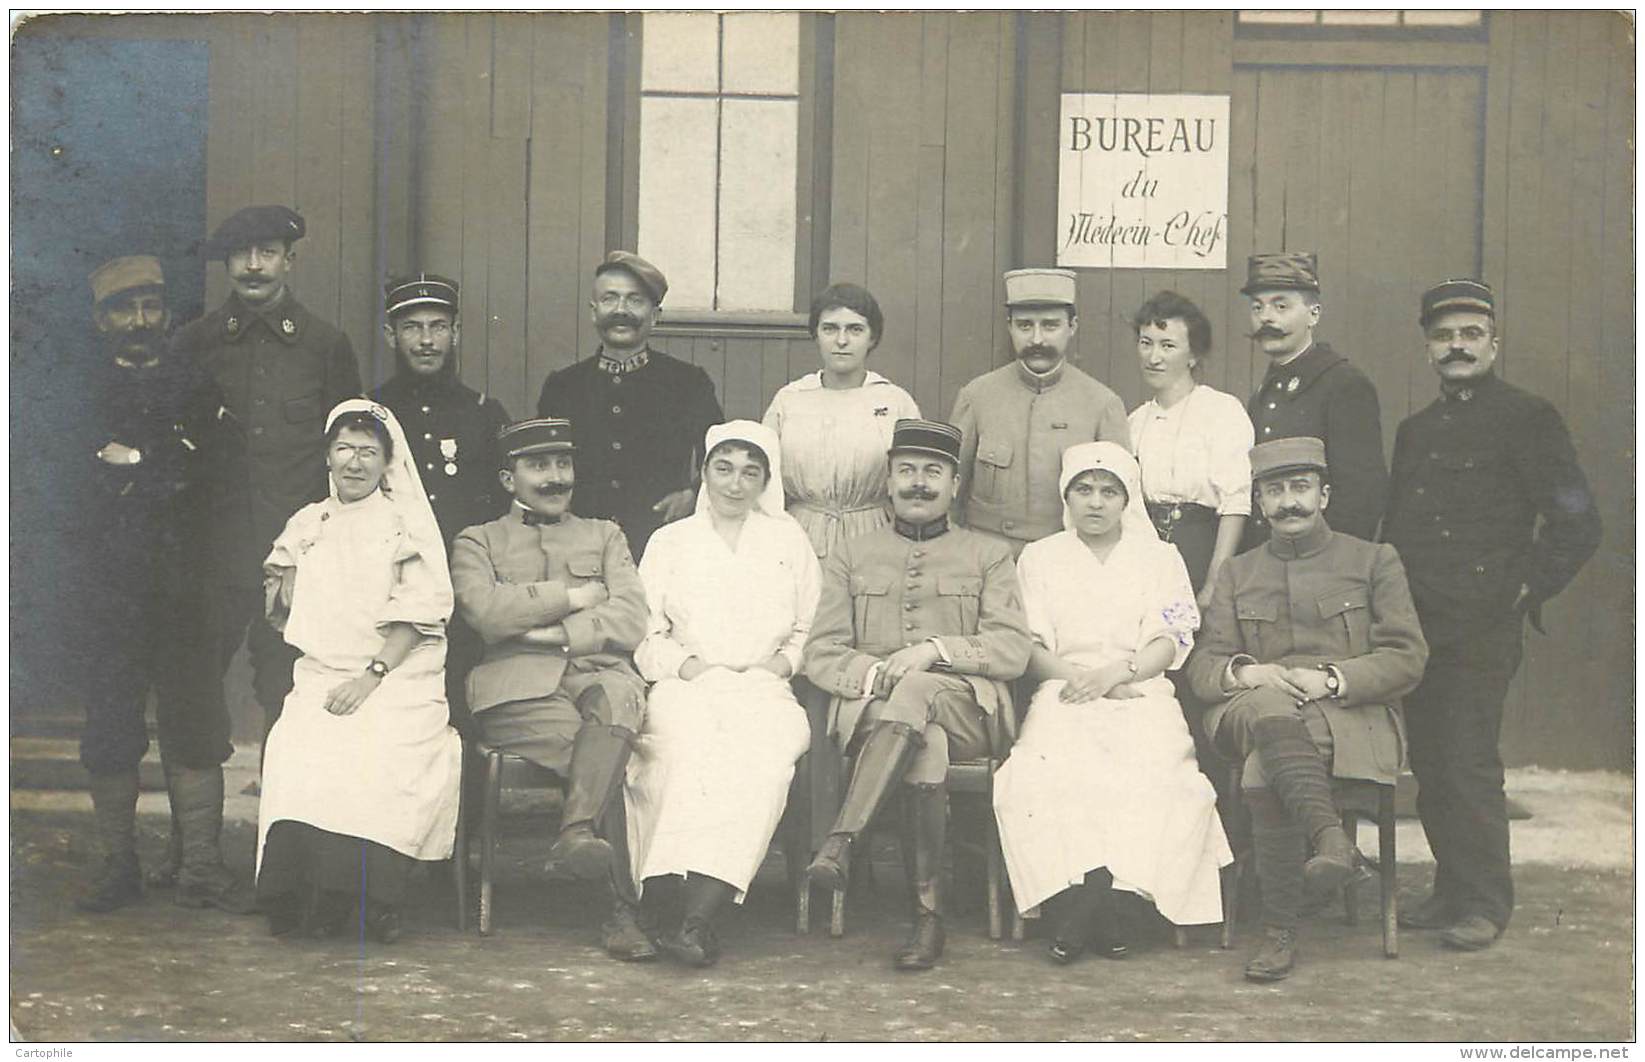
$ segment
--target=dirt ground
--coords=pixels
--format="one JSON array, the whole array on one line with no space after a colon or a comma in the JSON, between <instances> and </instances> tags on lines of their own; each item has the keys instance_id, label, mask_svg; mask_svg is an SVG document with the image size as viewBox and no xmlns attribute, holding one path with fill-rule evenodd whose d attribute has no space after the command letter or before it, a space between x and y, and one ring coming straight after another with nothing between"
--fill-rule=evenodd
<instances>
[{"instance_id":1,"label":"dirt ground","mask_svg":"<svg viewBox=\"0 0 1645 1062\"><path fill-rule=\"evenodd\" d=\"M503 854L494 936L458 933L447 879L426 880L399 944L274 941L260 919L178 909L158 891L133 908L101 917L76 913L71 900L95 854L87 811L29 805L14 794L11 825L11 1014L15 1035L34 1041L362 1040L493 1041L688 1040L1510 1040L1611 1041L1631 1038L1634 904L1632 871L1555 859L1517 866L1520 902L1512 928L1494 949L1469 956L1443 950L1430 934L1402 932L1399 960L1382 959L1372 885L1359 927L1347 927L1336 909L1307 924L1300 970L1278 987L1250 985L1239 976L1252 932L1221 952L1214 926L1194 930L1188 947L1178 951L1146 911L1133 911L1135 954L1124 964L1088 959L1066 969L1051 966L1033 924L1026 943L989 942L970 859L961 861L958 904L944 964L926 975L898 975L888 961L904 930L895 850L877 852L878 879L865 897L854 894L845 938L825 935L825 897L817 895L812 935L797 938L779 860L769 861L743 907L723 919L724 960L710 971L611 962L596 945L597 905L574 886L545 885L536 871L552 819L515 815ZM163 803L145 796L143 854L159 856L164 839ZM252 826L244 818L232 822L226 848L249 865ZM1421 895L1431 877L1430 864L1401 864L1404 896ZM1619 828L1596 830L1613 852L1632 844L1625 815ZM1629 783L1600 785L1606 803L1619 804ZM1531 786L1533 805L1559 788Z\"/></svg>"}]
</instances>

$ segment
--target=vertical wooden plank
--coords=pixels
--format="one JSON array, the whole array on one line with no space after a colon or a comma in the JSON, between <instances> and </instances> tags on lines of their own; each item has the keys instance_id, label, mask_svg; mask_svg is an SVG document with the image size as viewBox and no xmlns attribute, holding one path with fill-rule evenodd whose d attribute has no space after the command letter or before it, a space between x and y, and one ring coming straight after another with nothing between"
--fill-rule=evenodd
<instances>
[{"instance_id":1,"label":"vertical wooden plank","mask_svg":"<svg viewBox=\"0 0 1645 1062\"><path fill-rule=\"evenodd\" d=\"M842 10L836 17L836 101L833 134L833 179L831 193L832 230L830 234L831 280L867 280L868 189L869 185L868 135L876 109L869 107L864 87L873 84L875 76L877 14Z\"/></svg>"},{"instance_id":2,"label":"vertical wooden plank","mask_svg":"<svg viewBox=\"0 0 1645 1062\"><path fill-rule=\"evenodd\" d=\"M308 233L300 246L305 306L327 321L339 321L340 225L341 211L342 43L338 16L314 15L297 19L296 112L296 181L292 204L304 217ZM358 336L355 340L369 343L370 336ZM369 345L357 354L369 354ZM351 106L365 101L349 101Z\"/></svg>"},{"instance_id":3,"label":"vertical wooden plank","mask_svg":"<svg viewBox=\"0 0 1645 1062\"><path fill-rule=\"evenodd\" d=\"M613 103L609 90L611 55L610 43L612 23L623 16L608 14L577 15L575 38L583 55L583 86L580 208L578 257L570 272L581 278L578 293L586 291L593 268L609 249L610 232L607 226L609 185L606 178L610 168L622 161L611 157L608 131ZM592 353L598 341L584 295L579 300L576 321L576 345L567 362Z\"/></svg>"},{"instance_id":4,"label":"vertical wooden plank","mask_svg":"<svg viewBox=\"0 0 1645 1062\"><path fill-rule=\"evenodd\" d=\"M1515 346L1532 353L1544 333L1533 317L1541 308L1534 304L1532 271L1541 267L1536 262L1541 189L1542 105L1547 15L1539 13L1516 12L1511 15L1514 29L1507 137L1507 215L1504 272L1500 282L1507 308L1505 333L1515 337L1511 346L1505 343L1500 361L1503 376L1518 380Z\"/></svg>"},{"instance_id":5,"label":"vertical wooden plank","mask_svg":"<svg viewBox=\"0 0 1645 1062\"><path fill-rule=\"evenodd\" d=\"M532 15L517 13L499 13L493 17L493 52L492 105L490 132L493 137L524 140L530 133L533 55Z\"/></svg>"},{"instance_id":6,"label":"vertical wooden plank","mask_svg":"<svg viewBox=\"0 0 1645 1062\"><path fill-rule=\"evenodd\" d=\"M1427 146L1413 135L1418 108L1432 107L1432 100L1418 102L1414 72L1396 69L1385 74L1382 148L1385 163L1378 173L1385 210L1386 237L1381 248L1386 257L1372 260L1377 272L1375 287L1366 294L1358 287L1342 294L1355 299L1370 298L1345 351L1376 385L1381 413L1384 448L1388 457L1398 422L1409 408L1413 357L1406 354L1415 344L1415 330L1409 323L1426 283L1422 277L1435 249L1435 230L1416 224L1422 215L1413 209L1411 190L1427 188L1416 181L1415 160ZM1432 199L1431 187L1420 197ZM1406 263L1405 268L1391 268L1393 263Z\"/></svg>"},{"instance_id":7,"label":"vertical wooden plank","mask_svg":"<svg viewBox=\"0 0 1645 1062\"><path fill-rule=\"evenodd\" d=\"M875 354L878 371L905 385L914 378L914 333L927 327L942 328L942 322L917 320L915 247L917 237L916 214L918 154L921 141L920 116L921 81L924 71L924 16L916 13L883 13L875 16L873 49L879 57L878 83L888 97L908 101L904 107L874 107L875 114L869 118L865 285L875 294L889 323L887 337Z\"/></svg>"},{"instance_id":8,"label":"vertical wooden plank","mask_svg":"<svg viewBox=\"0 0 1645 1062\"><path fill-rule=\"evenodd\" d=\"M1063 31L1080 16L1070 13L1028 12L1020 15L1025 36L1023 66L1019 77L1022 87L1021 127L1015 130L1017 145L1017 201L1018 253L1011 267L1021 267L1029 263L1054 263L1058 243L1057 196L1061 78L1060 71L1065 49L1083 48L1083 37Z\"/></svg>"},{"instance_id":9,"label":"vertical wooden plank","mask_svg":"<svg viewBox=\"0 0 1645 1062\"><path fill-rule=\"evenodd\" d=\"M338 131L338 223L337 324L349 337L361 361L362 383L386 376L391 370L385 347L378 342L381 290L374 203L376 185L375 108L375 36L367 15L342 16L336 28L341 44L341 118Z\"/></svg>"},{"instance_id":10,"label":"vertical wooden plank","mask_svg":"<svg viewBox=\"0 0 1645 1062\"><path fill-rule=\"evenodd\" d=\"M417 81L418 107L423 119L417 155L416 234L413 259L406 264L407 269L432 271L463 282L463 171L465 151L463 84L467 32L463 15L434 15L429 17L424 44L428 70ZM483 381L484 319L483 305L476 313L466 300L462 303L464 332L460 356L461 374L465 380ZM468 334L471 313L474 336Z\"/></svg>"},{"instance_id":11,"label":"vertical wooden plank","mask_svg":"<svg viewBox=\"0 0 1645 1062\"><path fill-rule=\"evenodd\" d=\"M997 26L995 96L995 140L993 233L994 257L990 274L990 319L993 328L989 351L989 365L999 353L1010 348L1003 308L1004 296L1003 272L1015 266L1016 227L1018 223L1014 213L1019 178L1015 166L1017 157L1016 142L1021 133L1016 127L1015 96L1019 79L1017 64L1017 18L1008 12L999 12L993 17Z\"/></svg>"},{"instance_id":12,"label":"vertical wooden plank","mask_svg":"<svg viewBox=\"0 0 1645 1062\"><path fill-rule=\"evenodd\" d=\"M1494 285L1505 284L1508 210L1508 133L1511 110L1511 89L1514 28L1517 23L1517 12L1497 11L1490 14L1487 64L1483 164L1483 196L1481 228L1481 278Z\"/></svg>"},{"instance_id":13,"label":"vertical wooden plank","mask_svg":"<svg viewBox=\"0 0 1645 1062\"><path fill-rule=\"evenodd\" d=\"M297 78L291 75L297 68L297 26L302 18L292 15L267 15L259 21L257 54L248 65L261 73L262 79L253 86L256 121L252 145L254 202L289 204L294 195L297 158ZM302 292L300 279L293 283Z\"/></svg>"},{"instance_id":14,"label":"vertical wooden plank","mask_svg":"<svg viewBox=\"0 0 1645 1062\"><path fill-rule=\"evenodd\" d=\"M909 390L927 416L944 420L950 415L951 407L941 407L941 380L944 355L944 277L943 265L945 156L943 146L931 145L920 148L919 188L916 211L916 311L914 317L914 334L904 337L903 343L914 350L914 375L897 381Z\"/></svg>"},{"instance_id":15,"label":"vertical wooden plank","mask_svg":"<svg viewBox=\"0 0 1645 1062\"><path fill-rule=\"evenodd\" d=\"M528 389L526 374L527 236L526 188L527 144L523 138L491 137L488 152L488 195L486 255L488 390L506 398L505 405L520 405Z\"/></svg>"},{"instance_id":16,"label":"vertical wooden plank","mask_svg":"<svg viewBox=\"0 0 1645 1062\"><path fill-rule=\"evenodd\" d=\"M756 338L736 337L723 340L725 351L724 371L719 389L724 413L728 419L748 418L758 420L764 412L761 392L760 377L764 359L763 340Z\"/></svg>"},{"instance_id":17,"label":"vertical wooden plank","mask_svg":"<svg viewBox=\"0 0 1645 1062\"><path fill-rule=\"evenodd\" d=\"M1194 11L1184 15L1181 62L1183 92L1230 94L1233 76L1232 53L1232 31L1233 17L1231 12ZM1200 273L1193 298L1213 325L1213 349L1204 377L1206 382L1220 389L1228 389L1230 353L1248 347L1230 322L1230 312L1236 309L1241 319L1245 314L1241 305L1230 306L1230 276L1243 275L1244 259L1231 245L1227 245L1226 271L1204 271ZM1236 208L1230 198L1230 224ZM1243 400L1244 394L1236 389L1235 394ZM1232 130L1224 130L1224 137L1232 135ZM1230 165L1232 161L1232 146L1230 142Z\"/></svg>"},{"instance_id":18,"label":"vertical wooden plank","mask_svg":"<svg viewBox=\"0 0 1645 1062\"><path fill-rule=\"evenodd\" d=\"M1349 259L1346 277L1339 271L1327 291L1322 329L1340 338L1343 350L1378 384L1364 353L1349 346L1355 337L1368 333L1378 311L1377 290L1394 257L1390 249L1390 201L1385 193L1390 183L1381 176L1382 167L1388 164L1388 149L1383 140L1387 125L1385 109L1386 74L1372 70L1344 74L1350 126L1354 131L1350 151L1349 224ZM1379 402L1384 394L1379 383Z\"/></svg>"},{"instance_id":19,"label":"vertical wooden plank","mask_svg":"<svg viewBox=\"0 0 1645 1062\"><path fill-rule=\"evenodd\" d=\"M209 45L206 162L206 230L199 235L202 243L216 226L236 209L251 203L251 163L253 123L245 119L251 105L251 81L246 75L252 42L244 36L225 29L213 29ZM220 304L230 290L222 264L212 262L205 265L205 305L209 308Z\"/></svg>"},{"instance_id":20,"label":"vertical wooden plank","mask_svg":"<svg viewBox=\"0 0 1645 1062\"><path fill-rule=\"evenodd\" d=\"M1319 79L1319 96L1317 162L1317 226L1313 243L1320 256L1321 268L1329 277L1330 290L1340 296L1330 304L1332 330L1348 327L1355 297L1354 289L1350 288L1351 264L1349 237L1350 190L1356 176L1349 168L1351 142L1361 132L1351 125L1347 87L1339 72L1328 72ZM1371 352L1351 350L1349 355L1358 358L1370 356Z\"/></svg>"},{"instance_id":21,"label":"vertical wooden plank","mask_svg":"<svg viewBox=\"0 0 1645 1062\"><path fill-rule=\"evenodd\" d=\"M1101 321L1082 319L1082 330L1090 330L1086 344L1082 346L1083 368L1090 374L1123 392L1128 405L1137 404L1142 389L1133 335L1129 323L1131 313L1144 301L1158 273L1143 270L1119 269L1108 270L1109 292L1106 311ZM1147 93L1152 87L1153 27L1155 18L1170 19L1169 14L1156 16L1146 12L1121 12L1114 17L1115 56L1112 71L1114 92ZM1102 337L1102 347L1093 351L1089 340Z\"/></svg>"},{"instance_id":22,"label":"vertical wooden plank","mask_svg":"<svg viewBox=\"0 0 1645 1062\"><path fill-rule=\"evenodd\" d=\"M759 385L757 409L752 419L763 419L764 414L776 392L789 381L788 368L789 341L784 339L768 338L761 341L758 368Z\"/></svg>"},{"instance_id":23,"label":"vertical wooden plank","mask_svg":"<svg viewBox=\"0 0 1645 1062\"><path fill-rule=\"evenodd\" d=\"M1228 309L1223 321L1224 353L1220 386L1244 402L1251 392L1255 373L1263 371L1255 365L1262 357L1246 335L1250 326L1247 298L1238 291L1245 281L1247 257L1256 252L1257 187L1256 152L1258 137L1259 76L1255 71L1235 68L1231 78L1230 127L1230 166L1228 270L1223 284Z\"/></svg>"},{"instance_id":24,"label":"vertical wooden plank","mask_svg":"<svg viewBox=\"0 0 1645 1062\"><path fill-rule=\"evenodd\" d=\"M464 43L461 73L447 89L460 97L463 136L460 198L445 206L446 210L460 204L461 228L461 301L465 344L468 354L463 363L464 382L479 390L510 393L504 380L493 381L490 367L488 285L488 201L491 187L488 178L492 47L492 14L471 14L463 16Z\"/></svg>"},{"instance_id":25,"label":"vertical wooden plank","mask_svg":"<svg viewBox=\"0 0 1645 1062\"><path fill-rule=\"evenodd\" d=\"M1563 408L1568 408L1566 369L1574 338L1570 329L1570 274L1577 245L1572 232L1573 129L1582 106L1576 97L1578 69L1584 64L1578 50L1578 29L1582 14L1566 11L1548 15L1542 112L1541 193L1539 198L1537 247L1538 263L1535 273L1526 273L1536 297L1537 318L1543 329L1535 358L1526 359L1520 369L1523 384Z\"/></svg>"}]
</instances>

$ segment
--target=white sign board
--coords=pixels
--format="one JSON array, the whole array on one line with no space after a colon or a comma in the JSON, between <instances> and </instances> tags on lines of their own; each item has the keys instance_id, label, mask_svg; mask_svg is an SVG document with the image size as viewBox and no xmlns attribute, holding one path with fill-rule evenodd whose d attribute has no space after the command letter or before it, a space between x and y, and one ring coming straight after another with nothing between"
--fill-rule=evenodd
<instances>
[{"instance_id":1,"label":"white sign board","mask_svg":"<svg viewBox=\"0 0 1645 1062\"><path fill-rule=\"evenodd\" d=\"M1058 266L1078 268L1219 269L1226 268L1229 137L1229 95L1063 93L1059 131Z\"/></svg>"}]
</instances>

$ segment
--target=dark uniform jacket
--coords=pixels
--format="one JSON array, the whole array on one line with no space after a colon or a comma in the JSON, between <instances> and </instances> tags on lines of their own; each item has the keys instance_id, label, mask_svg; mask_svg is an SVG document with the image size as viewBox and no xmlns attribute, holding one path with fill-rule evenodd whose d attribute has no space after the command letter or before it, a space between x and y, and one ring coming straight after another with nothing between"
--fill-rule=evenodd
<instances>
[{"instance_id":1,"label":"dark uniform jacket","mask_svg":"<svg viewBox=\"0 0 1645 1062\"><path fill-rule=\"evenodd\" d=\"M1204 724L1212 734L1230 692L1223 683L1232 658L1243 655L1260 662L1313 668L1328 663L1337 666L1343 679L1343 698L1316 701L1330 728L1335 748L1333 770L1335 776L1392 782L1404 763L1404 738L1398 700L1417 686L1429 655L1398 553L1392 548L1333 531L1321 520L1313 532L1299 540L1271 539L1265 546L1234 557L1220 569L1212 602L1186 669L1195 694L1210 707Z\"/></svg>"},{"instance_id":2,"label":"dark uniform jacket","mask_svg":"<svg viewBox=\"0 0 1645 1062\"><path fill-rule=\"evenodd\" d=\"M1402 422L1396 435L1391 496L1382 536L1399 550L1407 568L1416 605L1427 637L1435 646L1453 644L1508 617L1521 584L1530 587L1530 609L1560 592L1598 548L1601 521L1564 423L1551 403L1492 376L1442 397Z\"/></svg>"},{"instance_id":3,"label":"dark uniform jacket","mask_svg":"<svg viewBox=\"0 0 1645 1062\"><path fill-rule=\"evenodd\" d=\"M362 394L358 367L348 337L307 311L288 290L274 306L254 311L232 293L223 305L183 328L176 337L176 349L191 356L212 377L222 393L221 424L224 430L225 459L214 467L212 498L212 552L218 578L232 585L261 586L263 562L275 538L298 508L327 496L324 431L326 414L341 400Z\"/></svg>"},{"instance_id":4,"label":"dark uniform jacket","mask_svg":"<svg viewBox=\"0 0 1645 1062\"><path fill-rule=\"evenodd\" d=\"M825 564L823 586L805 653L805 674L819 688L835 696L829 731L848 741L867 702L862 693L870 667L897 651L935 636L952 664L942 669L968 678L982 710L992 714L1011 702L1005 684L1021 676L1028 663L1031 645L1010 547L998 539L957 527L919 541L900 532L896 524L842 542Z\"/></svg>"},{"instance_id":5,"label":"dark uniform jacket","mask_svg":"<svg viewBox=\"0 0 1645 1062\"><path fill-rule=\"evenodd\" d=\"M614 520L622 527L638 559L662 517L651 509L664 495L692 486L702 459L702 445L707 428L724 420L711 380L703 369L651 349L643 366L621 374L605 370L598 354L549 375L539 397L538 416L570 418L577 443L577 482L572 504L577 515Z\"/></svg>"},{"instance_id":6,"label":"dark uniform jacket","mask_svg":"<svg viewBox=\"0 0 1645 1062\"><path fill-rule=\"evenodd\" d=\"M498 431L511 421L501 402L467 387L448 372L424 378L403 370L381 386L372 397L393 412L402 427L448 549L461 529L485 523L503 514L512 499L497 477L501 462L496 443Z\"/></svg>"},{"instance_id":7,"label":"dark uniform jacket","mask_svg":"<svg viewBox=\"0 0 1645 1062\"><path fill-rule=\"evenodd\" d=\"M202 499L208 463L220 454L216 438L216 416L221 400L213 381L188 358L168 351L150 366L121 365L107 356L92 369L90 382L91 414L84 436L87 444L82 462L92 488L86 513L93 526L93 568L133 586L163 579L175 589L198 582L197 560L205 525ZM110 441L136 449L142 457L137 464L113 465L94 455Z\"/></svg>"},{"instance_id":8,"label":"dark uniform jacket","mask_svg":"<svg viewBox=\"0 0 1645 1062\"><path fill-rule=\"evenodd\" d=\"M646 634L649 613L644 591L622 531L611 521L583 519L569 514L554 524L527 525L522 508L514 504L506 515L482 525L469 527L458 535L452 553L452 580L459 611L486 643L484 658L470 672L467 686L471 711L478 712L511 701L545 697L557 691L569 665L584 671L600 668L632 668L628 656ZM594 608L571 612L567 593L578 585L604 583L609 599ZM563 624L569 641L565 648L532 645L516 640L521 633L551 624Z\"/></svg>"},{"instance_id":9,"label":"dark uniform jacket","mask_svg":"<svg viewBox=\"0 0 1645 1062\"><path fill-rule=\"evenodd\" d=\"M1256 444L1287 437L1315 437L1324 440L1331 487L1329 516L1333 529L1374 541L1386 496L1388 478L1383 449L1379 404L1375 387L1363 373L1327 344L1317 342L1288 365L1270 365L1262 383L1250 398L1247 408L1253 424ZM1267 538L1267 526L1259 517L1247 523L1246 548Z\"/></svg>"}]
</instances>

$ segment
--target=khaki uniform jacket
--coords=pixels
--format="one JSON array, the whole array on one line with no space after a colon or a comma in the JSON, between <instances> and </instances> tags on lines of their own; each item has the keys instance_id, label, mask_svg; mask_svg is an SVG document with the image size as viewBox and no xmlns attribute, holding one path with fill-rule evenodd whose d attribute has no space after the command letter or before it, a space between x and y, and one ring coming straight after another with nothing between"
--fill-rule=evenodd
<instances>
[{"instance_id":1,"label":"khaki uniform jacket","mask_svg":"<svg viewBox=\"0 0 1645 1062\"><path fill-rule=\"evenodd\" d=\"M1063 503L1058 487L1063 451L1074 444L1107 440L1132 448L1126 411L1117 394L1067 361L1041 379L1026 371L1017 360L970 381L959 393L950 421L963 432L960 462L961 481L954 509L964 524L1027 543L1062 530Z\"/></svg>"},{"instance_id":2,"label":"khaki uniform jacket","mask_svg":"<svg viewBox=\"0 0 1645 1062\"><path fill-rule=\"evenodd\" d=\"M868 699L862 695L870 667L897 651L935 636L952 663L945 670L967 678L982 709L991 715L1010 702L1005 684L1021 676L1027 666L1031 645L1010 548L1000 541L959 528L918 541L898 533L896 524L842 542L825 564L822 592L805 653L805 674L816 686L833 695L828 732L849 741Z\"/></svg>"},{"instance_id":3,"label":"khaki uniform jacket","mask_svg":"<svg viewBox=\"0 0 1645 1062\"><path fill-rule=\"evenodd\" d=\"M559 523L528 526L517 503L504 517L459 532L452 551L452 580L460 614L485 642L485 656L468 675L470 710L477 712L508 702L549 696L558 689L569 664L581 671L610 667L633 670L629 655L646 633L648 611L643 588L622 531L611 521L586 519L567 514ZM534 628L562 623L570 641L564 649L521 643L516 637ZM610 596L601 606L571 612L568 591L591 582L603 582Z\"/></svg>"},{"instance_id":4,"label":"khaki uniform jacket","mask_svg":"<svg viewBox=\"0 0 1645 1062\"><path fill-rule=\"evenodd\" d=\"M263 560L288 520L300 507L327 497L325 426L327 414L339 401L362 394L358 366L348 337L309 312L288 291L274 306L253 310L232 293L223 305L181 329L174 339L175 349L190 356L212 377L221 392L222 455L214 462L210 533L218 578L230 585L261 586Z\"/></svg>"},{"instance_id":5,"label":"khaki uniform jacket","mask_svg":"<svg viewBox=\"0 0 1645 1062\"><path fill-rule=\"evenodd\" d=\"M1194 693L1211 707L1204 722L1207 733L1213 733L1229 691L1222 684L1231 659L1242 654L1262 663L1309 667L1331 663L1339 669L1344 685L1343 699L1318 701L1335 743L1333 773L1339 777L1377 780L1391 784L1404 764L1404 729L1398 699L1417 686L1429 655L1399 556L1393 548L1333 531L1321 520L1314 533L1296 542L1274 538L1259 548L1233 558L1222 567L1194 650L1186 666Z\"/></svg>"}]
</instances>

